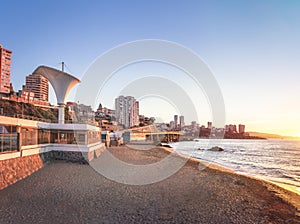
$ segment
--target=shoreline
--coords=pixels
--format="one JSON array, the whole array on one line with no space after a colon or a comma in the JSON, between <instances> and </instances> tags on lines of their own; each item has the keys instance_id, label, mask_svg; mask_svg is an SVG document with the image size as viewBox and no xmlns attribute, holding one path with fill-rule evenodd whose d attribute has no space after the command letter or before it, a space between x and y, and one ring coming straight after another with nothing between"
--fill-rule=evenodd
<instances>
[{"instance_id":1,"label":"shoreline","mask_svg":"<svg viewBox=\"0 0 300 224\"><path fill-rule=\"evenodd\" d=\"M214 161L206 160L202 158L192 157L189 158L193 158L198 159L201 161L205 161L209 163L214 164L217 166L219 166L233 171L234 173L247 176L251 178L252 178L265 181L276 185L277 186L296 194L300 196L300 186L291 185L287 183L278 181L276 181L276 178L272 178L266 175L258 175L252 174L247 172L247 169L244 169L246 170L240 172L235 170L235 169L230 167L230 165L228 166L218 163ZM168 143L167 146L168 147L173 148ZM293 141L293 140L297 141L299 140L291 139L289 139ZM270 139L273 140L280 140L278 139ZM235 139L238 140L244 140L242 139ZM188 154L187 156L188 158L190 156ZM181 155L179 152L177 153L180 155ZM163 144L162 148L164 146ZM277 179L280 180L280 178ZM200 139L202 138L197 138Z\"/></svg>"},{"instance_id":2,"label":"shoreline","mask_svg":"<svg viewBox=\"0 0 300 224\"><path fill-rule=\"evenodd\" d=\"M98 171L92 166L86 164L72 163L60 160L53 161L28 177L0 191L0 209L2 213L0 217L0 223L204 223L222 223L226 224L241 223L260 223L265 224L276 223L299 224L300 220L299 210L291 203L292 198L299 204L300 197L264 181L237 174L230 170L210 163L206 169L199 169L200 160L191 158L186 159L170 148L154 147L148 150L142 150L125 146L108 148L97 158L93 162L104 165L109 170L117 174L119 179L112 179ZM156 175L162 172L176 161L184 162L182 167L164 178L148 184L124 184L123 180L128 177L149 179L152 174ZM119 168L114 164L115 170L108 166L112 163L106 159L109 153L116 158L122 161L131 167L138 165L144 166L153 164L155 168L151 173L143 171ZM168 156L175 160L168 164L158 163ZM288 198L284 199L278 195L278 189Z\"/></svg>"},{"instance_id":3,"label":"shoreline","mask_svg":"<svg viewBox=\"0 0 300 224\"><path fill-rule=\"evenodd\" d=\"M191 157L191 158L202 161L209 163L221 168L221 169L228 170L232 171L234 174L245 176L250 178L259 180L264 181L268 183L273 184L279 187L296 194L300 196L300 191L297 190L297 187L293 187L287 184L282 183L266 179L263 178L263 176L259 177L254 176L245 172L240 172L236 171L233 169L224 165L217 163L216 163L212 161L205 160L198 158Z\"/></svg>"},{"instance_id":4,"label":"shoreline","mask_svg":"<svg viewBox=\"0 0 300 224\"><path fill-rule=\"evenodd\" d=\"M273 192L275 191L277 196L278 196L293 206L299 211L297 213L300 217L300 193L295 189L294 191L292 188L288 188L284 184L280 184L267 180L242 173L239 173L234 170L216 163L209 161L204 160L197 158L186 156L181 154L176 151L171 147L157 146L160 148L164 150L169 153L175 153L179 156L200 164L200 163L205 164L206 168L212 169L215 170L226 173L232 174L237 176L241 176L254 180L258 181L264 184L269 190Z\"/></svg>"}]
</instances>

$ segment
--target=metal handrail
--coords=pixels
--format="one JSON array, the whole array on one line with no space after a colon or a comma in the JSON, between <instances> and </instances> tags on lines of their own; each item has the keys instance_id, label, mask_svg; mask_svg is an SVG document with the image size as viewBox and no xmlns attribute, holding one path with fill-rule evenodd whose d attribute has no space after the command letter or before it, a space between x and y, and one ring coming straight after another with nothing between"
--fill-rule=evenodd
<instances>
[{"instance_id":1,"label":"metal handrail","mask_svg":"<svg viewBox=\"0 0 300 224\"><path fill-rule=\"evenodd\" d=\"M57 123L57 120L52 120L48 119L40 118L33 116L21 114L12 114L14 115L8 114L0 114L0 116L12 117L14 118L25 119L30 120L43 122L48 123ZM79 121L65 120L66 125L67 124L72 124L70 123L77 124L85 124L96 125L96 122L92 121Z\"/></svg>"}]
</instances>

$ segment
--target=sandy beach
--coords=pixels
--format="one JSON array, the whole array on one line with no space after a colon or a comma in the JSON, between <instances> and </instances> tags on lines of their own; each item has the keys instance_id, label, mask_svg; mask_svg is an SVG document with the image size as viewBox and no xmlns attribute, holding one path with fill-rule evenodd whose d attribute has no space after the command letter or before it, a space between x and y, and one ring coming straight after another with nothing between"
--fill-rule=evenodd
<instances>
[{"instance_id":1,"label":"sandy beach","mask_svg":"<svg viewBox=\"0 0 300 224\"><path fill-rule=\"evenodd\" d=\"M235 174L229 170L225 170L220 167L211 165L207 169L199 170L199 160L189 160L177 173L164 180L157 183L139 186L121 184L110 180L97 173L91 166L61 161L55 161L45 166L37 172L25 179L0 191L0 223L144 223L287 223L291 224L300 222L299 212L300 196L269 183ZM107 150L121 160L135 164L147 164L159 161L171 153L161 148L145 151L134 150L127 147L114 147Z\"/></svg>"}]
</instances>

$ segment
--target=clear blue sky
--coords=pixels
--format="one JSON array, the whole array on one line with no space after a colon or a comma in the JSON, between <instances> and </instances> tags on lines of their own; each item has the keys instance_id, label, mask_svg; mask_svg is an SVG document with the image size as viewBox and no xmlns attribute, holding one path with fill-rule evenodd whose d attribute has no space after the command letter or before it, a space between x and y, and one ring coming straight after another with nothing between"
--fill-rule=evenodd
<instances>
[{"instance_id":1,"label":"clear blue sky","mask_svg":"<svg viewBox=\"0 0 300 224\"><path fill-rule=\"evenodd\" d=\"M91 62L97 57L109 49L125 42L147 38L162 39L177 42L193 50L205 60L212 70L220 86L224 96L228 123L245 123L248 130L254 130L295 135L300 135L300 106L299 102L300 90L300 1L294 0L275 0L193 1L50 1L12 0L1 2L1 21L0 42L4 47L13 50L12 81L15 89L20 89L27 75L41 64L57 67L62 60L66 62L70 72L80 78Z\"/></svg>"}]
</instances>

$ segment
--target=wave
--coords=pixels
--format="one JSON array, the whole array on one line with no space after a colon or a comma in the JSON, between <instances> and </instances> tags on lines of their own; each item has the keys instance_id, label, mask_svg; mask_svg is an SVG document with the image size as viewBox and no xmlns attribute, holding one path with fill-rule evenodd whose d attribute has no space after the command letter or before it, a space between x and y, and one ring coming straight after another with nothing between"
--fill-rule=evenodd
<instances>
[{"instance_id":1,"label":"wave","mask_svg":"<svg viewBox=\"0 0 300 224\"><path fill-rule=\"evenodd\" d=\"M184 142L172 143L172 147L178 152L194 158L200 159L220 165L244 174L268 180L275 180L279 183L286 184L295 187L300 187L300 158L299 154L300 150L300 146L299 142L280 140L281 141L273 140L261 141L253 140L249 141L241 140L237 140L233 141L229 140L204 140L202 139L197 142ZM208 149L214 146L222 147L225 150L221 152L213 152L205 150L203 151L197 150L197 148L204 148Z\"/></svg>"}]
</instances>

